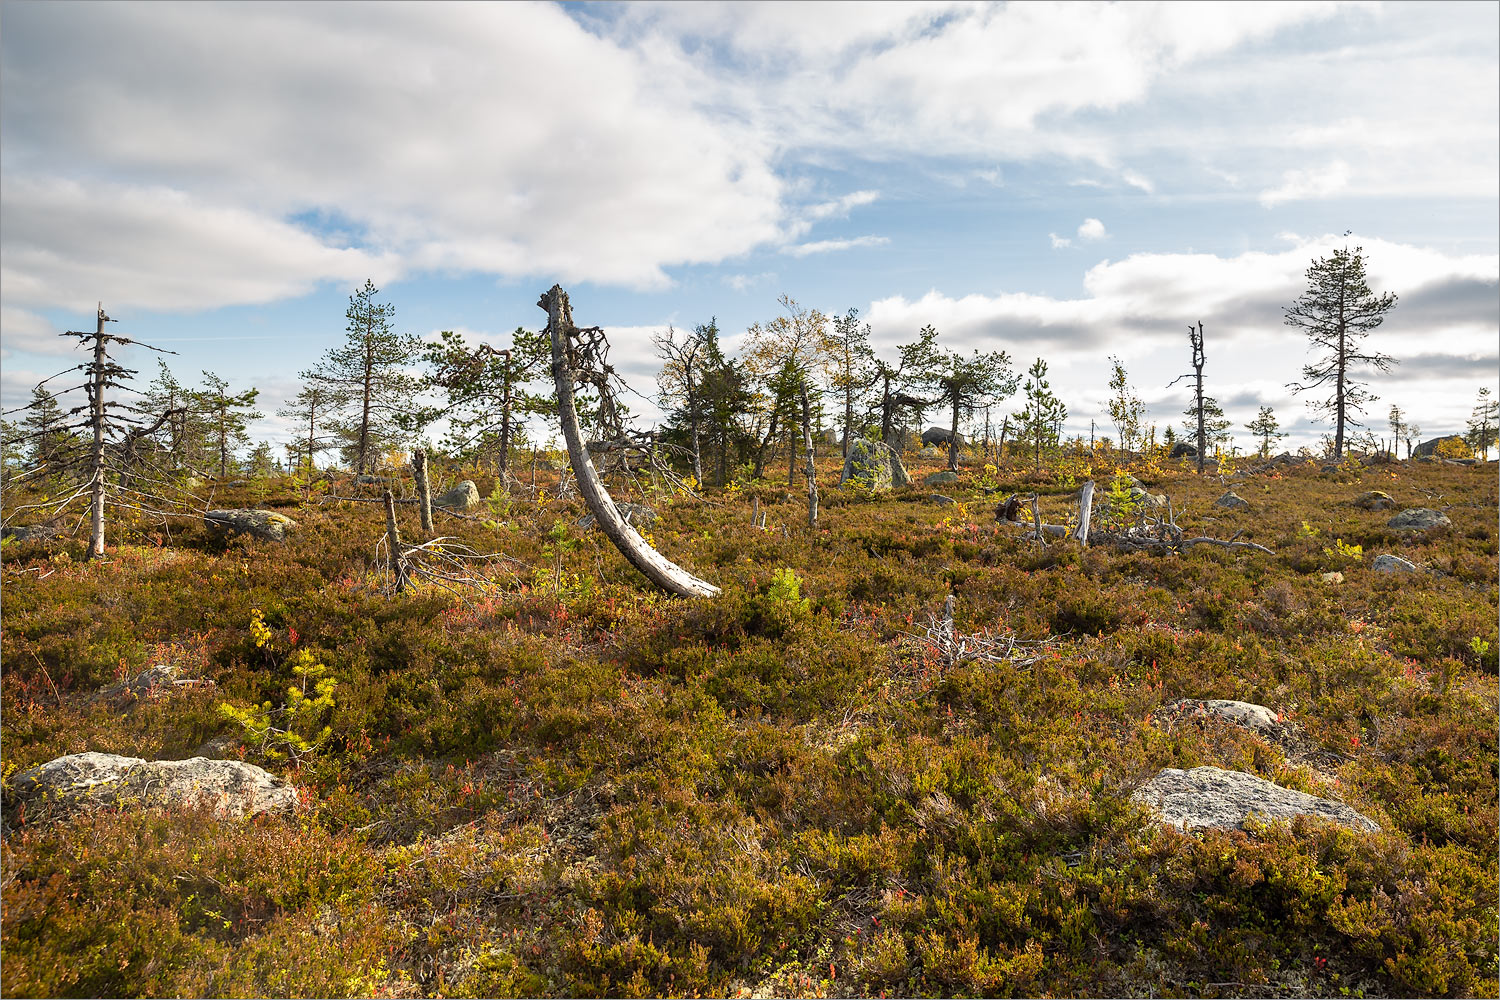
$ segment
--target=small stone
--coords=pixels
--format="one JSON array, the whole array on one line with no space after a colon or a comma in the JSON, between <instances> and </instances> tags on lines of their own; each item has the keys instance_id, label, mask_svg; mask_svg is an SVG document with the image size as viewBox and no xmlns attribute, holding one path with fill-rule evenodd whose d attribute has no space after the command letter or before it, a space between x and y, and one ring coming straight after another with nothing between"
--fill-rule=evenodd
<instances>
[{"instance_id":1,"label":"small stone","mask_svg":"<svg viewBox=\"0 0 1500 1000\"><path fill-rule=\"evenodd\" d=\"M1359 494L1352 502L1356 506L1363 509L1377 511L1381 510L1394 509L1396 505L1394 498L1382 491L1375 490Z\"/></svg>"},{"instance_id":2,"label":"small stone","mask_svg":"<svg viewBox=\"0 0 1500 1000\"><path fill-rule=\"evenodd\" d=\"M1340 584L1344 582L1344 575L1339 571L1321 573L1321 579L1325 582L1333 584Z\"/></svg>"},{"instance_id":3,"label":"small stone","mask_svg":"<svg viewBox=\"0 0 1500 1000\"><path fill-rule=\"evenodd\" d=\"M1372 569L1378 572L1394 572L1413 573L1418 571L1418 567L1414 563L1391 554L1380 554L1372 561Z\"/></svg>"},{"instance_id":4,"label":"small stone","mask_svg":"<svg viewBox=\"0 0 1500 1000\"><path fill-rule=\"evenodd\" d=\"M1425 508L1414 508L1401 511L1388 521L1388 527L1398 529L1428 530L1435 527L1451 525L1451 520L1445 515L1440 512Z\"/></svg>"},{"instance_id":5,"label":"small stone","mask_svg":"<svg viewBox=\"0 0 1500 1000\"><path fill-rule=\"evenodd\" d=\"M1379 825L1345 804L1283 787L1250 774L1206 766L1186 770L1167 768L1134 792L1132 799L1154 809L1162 822L1186 830L1206 828L1221 829L1243 829L1252 816L1262 821L1288 820L1299 815L1314 816L1358 830L1379 832Z\"/></svg>"},{"instance_id":6,"label":"small stone","mask_svg":"<svg viewBox=\"0 0 1500 1000\"><path fill-rule=\"evenodd\" d=\"M1231 490L1227 492L1213 503L1215 507L1231 509L1248 509L1250 504Z\"/></svg>"},{"instance_id":7,"label":"small stone","mask_svg":"<svg viewBox=\"0 0 1500 1000\"><path fill-rule=\"evenodd\" d=\"M101 688L96 697L109 700L139 700L153 695L190 687L211 688L215 686L213 680L181 678L182 668L175 664L156 664L132 678Z\"/></svg>"},{"instance_id":8,"label":"small stone","mask_svg":"<svg viewBox=\"0 0 1500 1000\"><path fill-rule=\"evenodd\" d=\"M959 477L957 473L945 470L927 475L923 480L924 485L933 486L952 484L959 482Z\"/></svg>"},{"instance_id":9,"label":"small stone","mask_svg":"<svg viewBox=\"0 0 1500 1000\"><path fill-rule=\"evenodd\" d=\"M939 493L934 493L929 495L928 500L941 506L955 505L958 502L953 498Z\"/></svg>"}]
</instances>

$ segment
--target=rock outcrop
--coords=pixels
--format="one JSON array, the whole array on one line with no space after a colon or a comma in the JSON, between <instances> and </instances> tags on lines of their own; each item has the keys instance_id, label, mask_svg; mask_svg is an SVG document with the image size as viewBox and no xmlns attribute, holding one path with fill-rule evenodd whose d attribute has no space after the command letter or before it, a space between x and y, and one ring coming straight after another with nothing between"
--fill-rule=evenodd
<instances>
[{"instance_id":1,"label":"rock outcrop","mask_svg":"<svg viewBox=\"0 0 1500 1000\"><path fill-rule=\"evenodd\" d=\"M18 774L12 781L13 796L25 807L28 820L62 818L80 811L122 807L209 808L222 816L236 818L293 811L298 805L297 789L254 764L197 757L181 761L152 761L97 752L87 752L61 757Z\"/></svg>"},{"instance_id":2,"label":"rock outcrop","mask_svg":"<svg viewBox=\"0 0 1500 1000\"><path fill-rule=\"evenodd\" d=\"M1380 826L1346 804L1283 787L1250 774L1206 766L1187 770L1166 768L1136 791L1131 798L1154 809L1162 822L1186 830L1206 828L1221 829L1243 829L1252 816L1262 821L1289 819L1299 815L1315 816L1358 830L1377 832Z\"/></svg>"},{"instance_id":3,"label":"rock outcrop","mask_svg":"<svg viewBox=\"0 0 1500 1000\"><path fill-rule=\"evenodd\" d=\"M235 534L244 533L267 541L284 542L289 531L297 527L297 522L290 518L277 512L254 509L220 509L205 511L204 518L205 524L213 529Z\"/></svg>"},{"instance_id":4,"label":"rock outcrop","mask_svg":"<svg viewBox=\"0 0 1500 1000\"><path fill-rule=\"evenodd\" d=\"M1280 728L1278 713L1264 706L1235 700L1215 699L1206 700L1194 699L1184 699L1164 707L1163 712L1180 719L1185 718L1219 718L1236 725L1262 732L1274 732Z\"/></svg>"},{"instance_id":5,"label":"rock outcrop","mask_svg":"<svg viewBox=\"0 0 1500 1000\"><path fill-rule=\"evenodd\" d=\"M968 443L966 437L960 432L955 435L949 428L933 426L924 431L921 437L923 445L938 445L946 447L955 436L959 447L965 447Z\"/></svg>"}]
</instances>

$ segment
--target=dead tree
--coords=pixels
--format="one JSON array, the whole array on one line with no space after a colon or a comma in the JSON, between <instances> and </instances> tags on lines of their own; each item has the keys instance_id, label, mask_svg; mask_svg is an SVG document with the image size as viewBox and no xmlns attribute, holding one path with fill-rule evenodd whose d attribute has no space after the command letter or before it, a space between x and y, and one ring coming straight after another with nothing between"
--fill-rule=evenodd
<instances>
[{"instance_id":1,"label":"dead tree","mask_svg":"<svg viewBox=\"0 0 1500 1000\"><path fill-rule=\"evenodd\" d=\"M1194 412L1196 416L1196 441L1197 453L1196 464L1197 472L1201 475L1204 470L1206 443L1206 424L1205 401L1203 389L1203 370L1205 359L1203 344L1203 325L1200 320L1196 328L1189 326L1189 333L1192 356L1193 375L1182 374L1168 384L1168 389L1182 379L1191 377L1195 379L1195 395Z\"/></svg>"},{"instance_id":2,"label":"dead tree","mask_svg":"<svg viewBox=\"0 0 1500 1000\"><path fill-rule=\"evenodd\" d=\"M619 422L613 402L613 371L606 362L607 342L600 327L579 329L574 325L566 292L555 284L540 300L538 306L547 311L552 354L552 371L556 389L560 422L569 453L570 464L580 492L602 531L635 568L663 590L684 597L712 597L720 593L719 588L692 575L657 552L623 519L596 472L581 434L574 399L574 385L582 382L598 390L602 420L607 428Z\"/></svg>"},{"instance_id":3,"label":"dead tree","mask_svg":"<svg viewBox=\"0 0 1500 1000\"><path fill-rule=\"evenodd\" d=\"M422 449L417 449L413 451L412 464L420 511L422 530L430 536L433 532L432 508L430 486L427 474L426 452Z\"/></svg>"}]
</instances>

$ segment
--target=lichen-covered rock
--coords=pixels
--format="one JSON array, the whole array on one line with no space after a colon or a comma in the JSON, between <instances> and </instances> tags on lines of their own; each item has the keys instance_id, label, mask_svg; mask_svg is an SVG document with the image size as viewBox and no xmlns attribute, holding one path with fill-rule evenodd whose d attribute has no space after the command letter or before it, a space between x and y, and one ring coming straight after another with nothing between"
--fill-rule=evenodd
<instances>
[{"instance_id":1,"label":"lichen-covered rock","mask_svg":"<svg viewBox=\"0 0 1500 1000\"><path fill-rule=\"evenodd\" d=\"M888 444L857 437L851 442L840 480L841 485L855 480L874 492L903 487L910 485L910 478L898 454Z\"/></svg>"},{"instance_id":2,"label":"lichen-covered rock","mask_svg":"<svg viewBox=\"0 0 1500 1000\"><path fill-rule=\"evenodd\" d=\"M928 498L929 501L940 506L947 506L956 504L957 502L954 498L938 493L931 493Z\"/></svg>"},{"instance_id":3,"label":"lichen-covered rock","mask_svg":"<svg viewBox=\"0 0 1500 1000\"><path fill-rule=\"evenodd\" d=\"M1387 553L1378 555L1372 562L1372 569L1378 572L1392 572L1413 573L1418 571L1418 567L1413 563L1405 559Z\"/></svg>"},{"instance_id":4,"label":"lichen-covered rock","mask_svg":"<svg viewBox=\"0 0 1500 1000\"><path fill-rule=\"evenodd\" d=\"M1186 830L1205 828L1243 829L1252 815L1262 821L1289 819L1299 815L1315 816L1359 830L1379 832L1379 825L1345 804L1283 787L1250 774L1206 766L1186 770L1166 768L1136 791L1131 798L1154 809L1162 822Z\"/></svg>"},{"instance_id":5,"label":"lichen-covered rock","mask_svg":"<svg viewBox=\"0 0 1500 1000\"><path fill-rule=\"evenodd\" d=\"M50 539L60 534L62 530L61 525L51 524L39 524L35 525L6 526L0 533L0 537L13 538L18 543Z\"/></svg>"},{"instance_id":6,"label":"lichen-covered rock","mask_svg":"<svg viewBox=\"0 0 1500 1000\"><path fill-rule=\"evenodd\" d=\"M940 471L926 476L923 481L924 485L931 486L945 485L957 483L960 480L958 474L951 471Z\"/></svg>"},{"instance_id":7,"label":"lichen-covered rock","mask_svg":"<svg viewBox=\"0 0 1500 1000\"><path fill-rule=\"evenodd\" d=\"M122 807L209 808L222 816L239 817L294 811L298 804L297 789L254 764L197 757L181 761L152 761L92 751L61 757L18 774L12 781L13 796L25 807L28 820L65 817L80 811Z\"/></svg>"},{"instance_id":8,"label":"lichen-covered rock","mask_svg":"<svg viewBox=\"0 0 1500 1000\"><path fill-rule=\"evenodd\" d=\"M1440 526L1447 526L1451 524L1450 518L1440 512L1425 508L1415 508L1402 511L1388 521L1388 527L1396 529L1404 529L1425 530Z\"/></svg>"},{"instance_id":9,"label":"lichen-covered rock","mask_svg":"<svg viewBox=\"0 0 1500 1000\"><path fill-rule=\"evenodd\" d=\"M180 664L156 664L131 678L100 688L96 697L108 700L137 700L183 688L196 687L214 687L214 682L206 679L182 678Z\"/></svg>"},{"instance_id":10,"label":"lichen-covered rock","mask_svg":"<svg viewBox=\"0 0 1500 1000\"><path fill-rule=\"evenodd\" d=\"M1382 491L1372 490L1359 494L1352 502L1355 506L1368 510L1376 511L1394 509L1397 502L1388 494Z\"/></svg>"},{"instance_id":11,"label":"lichen-covered rock","mask_svg":"<svg viewBox=\"0 0 1500 1000\"><path fill-rule=\"evenodd\" d=\"M615 507L623 519L633 527L639 529L658 520L658 515L649 505L626 502L616 502ZM596 520L593 514L589 513L580 518L575 522L578 527L587 529L595 526Z\"/></svg>"},{"instance_id":12,"label":"lichen-covered rock","mask_svg":"<svg viewBox=\"0 0 1500 1000\"><path fill-rule=\"evenodd\" d=\"M267 541L284 542L288 531L297 527L297 522L290 518L277 512L254 509L220 509L206 511L204 515L205 524L216 530L228 531L232 534L244 533Z\"/></svg>"},{"instance_id":13,"label":"lichen-covered rock","mask_svg":"<svg viewBox=\"0 0 1500 1000\"><path fill-rule=\"evenodd\" d=\"M1221 508L1241 510L1250 508L1250 504L1231 490L1227 492L1215 501L1213 506Z\"/></svg>"},{"instance_id":14,"label":"lichen-covered rock","mask_svg":"<svg viewBox=\"0 0 1500 1000\"><path fill-rule=\"evenodd\" d=\"M466 479L433 501L433 507L459 511L466 511L479 506L481 502L480 494L474 482Z\"/></svg>"},{"instance_id":15,"label":"lichen-covered rock","mask_svg":"<svg viewBox=\"0 0 1500 1000\"><path fill-rule=\"evenodd\" d=\"M1183 699L1165 707L1163 711L1176 718L1219 718L1234 724L1262 732L1273 732L1280 727L1278 713L1267 707L1242 701L1219 699Z\"/></svg>"}]
</instances>

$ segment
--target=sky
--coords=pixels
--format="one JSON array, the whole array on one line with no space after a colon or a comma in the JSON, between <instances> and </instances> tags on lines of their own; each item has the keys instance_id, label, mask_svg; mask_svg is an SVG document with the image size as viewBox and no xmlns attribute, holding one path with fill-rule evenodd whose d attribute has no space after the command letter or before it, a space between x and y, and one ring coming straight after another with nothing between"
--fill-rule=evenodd
<instances>
[{"instance_id":1,"label":"sky","mask_svg":"<svg viewBox=\"0 0 1500 1000\"><path fill-rule=\"evenodd\" d=\"M40 379L82 360L59 330L91 329L97 302L120 323L113 330L179 352L166 360L190 384L207 369L260 394L253 438L284 442L293 432L274 411L300 387L299 375L343 339L348 296L371 278L403 331L430 338L442 329L501 345L515 327L544 325L538 295L561 282L580 324L605 326L640 421L656 421L652 333L716 320L733 347L749 325L777 317L782 295L832 315L858 309L884 357L931 323L947 350L1005 350L1017 372L1043 357L1074 434L1105 424L1111 354L1120 359L1158 427L1180 424L1188 390L1167 384L1191 366L1186 327L1204 323L1207 391L1222 403L1245 450L1259 406L1272 405L1294 449L1330 432L1287 387L1315 357L1282 315L1305 289L1307 267L1340 246L1362 246L1371 286L1400 300L1365 345L1401 361L1390 374L1371 374L1366 424L1381 433L1394 403L1429 436L1462 429L1480 387L1500 383L1500 8L1495 3L747 4L59 3L6 0L0 6L0 403L20 406ZM150 379L156 357L133 349L123 359Z\"/></svg>"}]
</instances>

